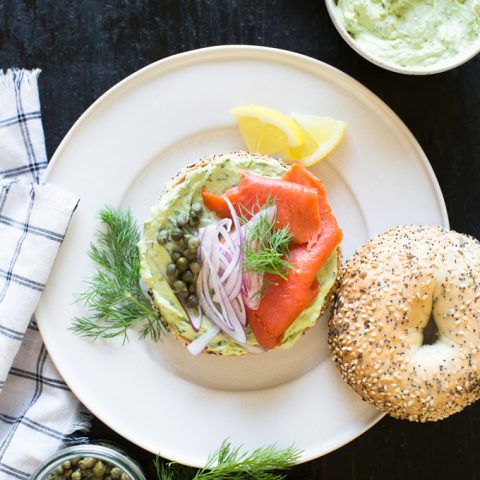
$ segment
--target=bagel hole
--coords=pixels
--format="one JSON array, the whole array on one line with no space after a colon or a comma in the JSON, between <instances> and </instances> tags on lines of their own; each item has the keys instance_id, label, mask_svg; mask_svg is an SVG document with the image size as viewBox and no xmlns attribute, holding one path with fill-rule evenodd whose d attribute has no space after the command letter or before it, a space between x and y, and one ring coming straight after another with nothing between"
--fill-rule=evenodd
<instances>
[{"instance_id":1,"label":"bagel hole","mask_svg":"<svg viewBox=\"0 0 480 480\"><path fill-rule=\"evenodd\" d=\"M423 331L423 338L422 345L431 345L435 343L438 338L438 329L435 321L433 315L430 315L429 321Z\"/></svg>"}]
</instances>

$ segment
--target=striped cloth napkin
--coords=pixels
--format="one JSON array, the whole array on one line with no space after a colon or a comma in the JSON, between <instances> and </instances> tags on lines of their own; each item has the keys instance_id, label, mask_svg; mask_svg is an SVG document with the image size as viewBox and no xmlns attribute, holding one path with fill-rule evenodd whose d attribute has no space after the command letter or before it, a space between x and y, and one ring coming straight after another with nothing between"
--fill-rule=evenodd
<instances>
[{"instance_id":1,"label":"striped cloth napkin","mask_svg":"<svg viewBox=\"0 0 480 480\"><path fill-rule=\"evenodd\" d=\"M0 479L28 479L35 468L62 445L81 442L86 439L73 434L88 427L79 403L59 375L49 357L32 316L78 201L77 197L52 185L41 183L41 177L47 163L37 83L38 71L14 70L0 71Z\"/></svg>"}]
</instances>

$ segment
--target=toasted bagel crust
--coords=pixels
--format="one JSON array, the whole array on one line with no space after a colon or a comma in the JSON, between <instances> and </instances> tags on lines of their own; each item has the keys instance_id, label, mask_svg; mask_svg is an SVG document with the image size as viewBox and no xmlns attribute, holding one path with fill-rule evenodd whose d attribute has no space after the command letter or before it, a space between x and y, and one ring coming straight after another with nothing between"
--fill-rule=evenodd
<instances>
[{"instance_id":1,"label":"toasted bagel crust","mask_svg":"<svg viewBox=\"0 0 480 480\"><path fill-rule=\"evenodd\" d=\"M480 398L480 243L471 237L436 226L406 226L395 228L373 239L362 246L345 266L341 273L334 313L329 323L329 344L336 364L343 378L363 399L396 418L423 422L439 420L459 411ZM432 345L423 344L423 333L432 315L438 331L438 338Z\"/></svg>"}]
</instances>

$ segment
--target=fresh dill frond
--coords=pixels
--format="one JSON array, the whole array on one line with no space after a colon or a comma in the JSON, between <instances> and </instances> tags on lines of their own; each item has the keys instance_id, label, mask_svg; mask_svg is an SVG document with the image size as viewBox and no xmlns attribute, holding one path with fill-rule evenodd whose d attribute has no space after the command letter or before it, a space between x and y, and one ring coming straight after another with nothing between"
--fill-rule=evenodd
<instances>
[{"instance_id":1,"label":"fresh dill frond","mask_svg":"<svg viewBox=\"0 0 480 480\"><path fill-rule=\"evenodd\" d=\"M219 480L238 479L261 480L280 480L285 478L285 474L277 472L288 470L293 467L299 460L302 452L292 446L285 448L281 448L274 444L259 448L250 453L246 452L241 447L235 447L226 439L217 451L210 456L205 467L198 470L193 476L191 467L184 467L174 462L162 464L157 456L155 463L158 480Z\"/></svg>"},{"instance_id":2,"label":"fresh dill frond","mask_svg":"<svg viewBox=\"0 0 480 480\"><path fill-rule=\"evenodd\" d=\"M193 480L196 470L196 469L174 462L169 462L163 461L157 456L154 461L154 464L157 477L158 480Z\"/></svg>"},{"instance_id":3,"label":"fresh dill frond","mask_svg":"<svg viewBox=\"0 0 480 480\"><path fill-rule=\"evenodd\" d=\"M267 211L275 204L274 200L269 200L259 211L260 215L257 222L252 225L245 223L246 229L245 235L244 264L246 270L253 273L269 273L277 275L286 280L287 273L292 267L288 257L289 250L289 246L292 240L292 236L287 225L277 230L276 225L276 212L271 222Z\"/></svg>"},{"instance_id":4,"label":"fresh dill frond","mask_svg":"<svg viewBox=\"0 0 480 480\"><path fill-rule=\"evenodd\" d=\"M120 335L124 337L124 341L128 340L128 330L135 325L140 325L140 337L150 337L155 341L159 340L164 330L164 325L152 307L149 299L145 297L140 285L140 260L137 245L140 239L140 231L130 211L123 211L107 205L99 213L99 217L106 229L97 232L96 241L90 244L88 253L96 268L95 274L86 281L87 287L86 291L78 295L77 300L85 305L89 311L89 316L74 318L71 329L76 335L94 338L112 338Z\"/></svg>"}]
</instances>

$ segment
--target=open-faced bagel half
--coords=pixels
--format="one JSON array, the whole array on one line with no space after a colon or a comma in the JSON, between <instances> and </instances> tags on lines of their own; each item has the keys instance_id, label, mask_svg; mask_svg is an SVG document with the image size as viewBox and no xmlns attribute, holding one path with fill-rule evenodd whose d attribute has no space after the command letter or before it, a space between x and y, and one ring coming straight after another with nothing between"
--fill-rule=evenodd
<instances>
[{"instance_id":1,"label":"open-faced bagel half","mask_svg":"<svg viewBox=\"0 0 480 480\"><path fill-rule=\"evenodd\" d=\"M199 162L184 168L166 185L156 206L152 207L149 220L145 221L144 236L139 246L141 257L141 273L151 297L153 306L165 322L173 335L182 343L188 345L208 327L210 321L197 332L192 328L184 309L175 295L167 279L166 267L172 261L166 249L155 241L160 229L167 225L173 212L181 211L185 206L202 200L201 191L205 186L219 194L239 183L243 171L249 171L263 176L279 177L288 169L287 165L271 157L243 152L235 152L229 154L213 155L202 158ZM284 334L280 348L289 348L307 330L313 326L319 317L331 302L336 283L336 279L341 263L341 251L339 245L331 254L317 274L317 278L320 282L319 292L313 301L292 324ZM208 353L224 355L242 355L258 350L259 345L249 326L246 325L247 344L239 344L223 333L218 334L209 344L204 351ZM200 227L219 219L205 208Z\"/></svg>"}]
</instances>

